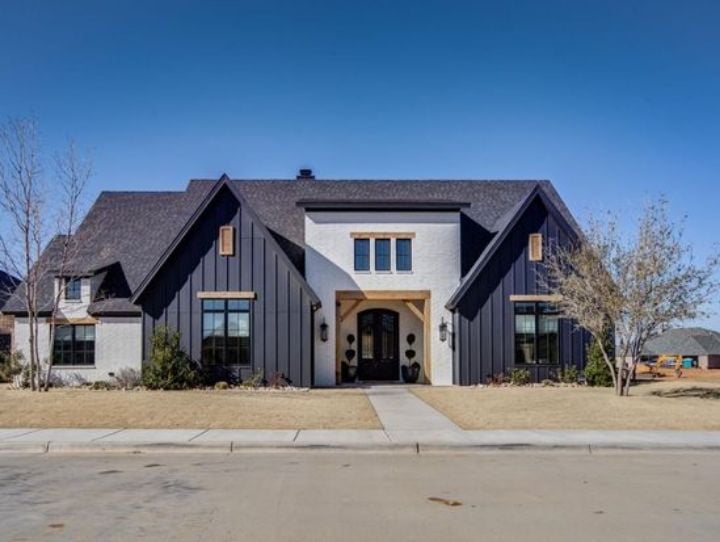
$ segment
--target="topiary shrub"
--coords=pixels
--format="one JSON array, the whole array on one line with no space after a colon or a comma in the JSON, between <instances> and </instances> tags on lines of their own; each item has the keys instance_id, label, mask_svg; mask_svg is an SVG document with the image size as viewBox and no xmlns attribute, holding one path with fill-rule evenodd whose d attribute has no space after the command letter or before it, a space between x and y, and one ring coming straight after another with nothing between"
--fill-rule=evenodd
<instances>
[{"instance_id":1,"label":"topiary shrub","mask_svg":"<svg viewBox=\"0 0 720 542\"><path fill-rule=\"evenodd\" d=\"M150 360L143 369L143 383L149 389L177 390L193 388L199 385L201 381L200 373L197 366L180 347L180 333L165 326L161 326L155 329L151 341L151 349Z\"/></svg>"},{"instance_id":2,"label":"topiary shrub","mask_svg":"<svg viewBox=\"0 0 720 542\"><path fill-rule=\"evenodd\" d=\"M586 383L590 386L599 387L611 387L613 384L611 371L604 359L600 345L601 344L594 338L586 354L586 365L584 371ZM606 351L610 351L611 346L608 340L605 345Z\"/></svg>"},{"instance_id":3,"label":"topiary shrub","mask_svg":"<svg viewBox=\"0 0 720 542\"><path fill-rule=\"evenodd\" d=\"M522 386L526 385L530 383L531 379L530 371L528 369L520 368L515 368L511 371L509 380L511 385L518 386Z\"/></svg>"}]
</instances>

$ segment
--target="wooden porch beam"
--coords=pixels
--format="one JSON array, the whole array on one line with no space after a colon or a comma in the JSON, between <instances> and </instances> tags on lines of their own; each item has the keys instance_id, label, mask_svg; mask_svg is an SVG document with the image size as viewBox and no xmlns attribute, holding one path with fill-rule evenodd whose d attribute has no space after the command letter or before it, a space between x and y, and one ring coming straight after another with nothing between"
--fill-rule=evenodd
<instances>
[{"instance_id":1,"label":"wooden porch beam","mask_svg":"<svg viewBox=\"0 0 720 542\"><path fill-rule=\"evenodd\" d=\"M336 300L398 300L402 301L409 300L425 300L430 298L430 290L338 290L336 293Z\"/></svg>"},{"instance_id":2,"label":"wooden porch beam","mask_svg":"<svg viewBox=\"0 0 720 542\"><path fill-rule=\"evenodd\" d=\"M362 301L361 299L355 299L348 309L343 312L339 317L339 323L342 323L349 315Z\"/></svg>"},{"instance_id":3,"label":"wooden porch beam","mask_svg":"<svg viewBox=\"0 0 720 542\"><path fill-rule=\"evenodd\" d=\"M405 304L416 317L422 322L426 321L425 320L423 312L419 309L417 307L412 301L407 301L406 299Z\"/></svg>"}]
</instances>

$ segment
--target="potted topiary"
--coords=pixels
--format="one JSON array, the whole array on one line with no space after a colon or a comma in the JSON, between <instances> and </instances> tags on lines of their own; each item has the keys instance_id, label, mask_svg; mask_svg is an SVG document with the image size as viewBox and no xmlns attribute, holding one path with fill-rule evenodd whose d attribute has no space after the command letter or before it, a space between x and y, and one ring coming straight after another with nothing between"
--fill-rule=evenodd
<instances>
[{"instance_id":1,"label":"potted topiary","mask_svg":"<svg viewBox=\"0 0 720 542\"><path fill-rule=\"evenodd\" d=\"M405 352L407 360L407 364L401 367L401 372L404 383L417 383L420 373L421 366L417 361L413 362L417 352L411 348L416 338L414 334L410 333L405 337L409 347Z\"/></svg>"},{"instance_id":2,"label":"potted topiary","mask_svg":"<svg viewBox=\"0 0 720 542\"><path fill-rule=\"evenodd\" d=\"M356 354L356 351L352 348L355 338L353 334L348 334L346 338L350 347L345 352L345 357L347 361L343 361L341 365L341 380L345 383L354 383L357 378L357 366L352 364Z\"/></svg>"}]
</instances>

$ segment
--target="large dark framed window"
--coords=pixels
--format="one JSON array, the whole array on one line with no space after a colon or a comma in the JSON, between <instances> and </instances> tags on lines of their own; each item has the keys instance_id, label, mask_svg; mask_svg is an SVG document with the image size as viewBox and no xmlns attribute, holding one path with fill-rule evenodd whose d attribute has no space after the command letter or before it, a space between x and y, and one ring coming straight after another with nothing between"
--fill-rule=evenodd
<instances>
[{"instance_id":1,"label":"large dark framed window","mask_svg":"<svg viewBox=\"0 0 720 542\"><path fill-rule=\"evenodd\" d=\"M520 365L525 364L559 364L559 312L553 304L542 302L520 302L515 304L515 363Z\"/></svg>"},{"instance_id":2,"label":"large dark framed window","mask_svg":"<svg viewBox=\"0 0 720 542\"><path fill-rule=\"evenodd\" d=\"M53 348L53 365L80 366L91 366L95 364L95 325L60 325L55 328L55 334Z\"/></svg>"},{"instance_id":3,"label":"large dark framed window","mask_svg":"<svg viewBox=\"0 0 720 542\"><path fill-rule=\"evenodd\" d=\"M65 285L64 296L65 300L77 301L81 300L81 278L65 278Z\"/></svg>"},{"instance_id":4,"label":"large dark framed window","mask_svg":"<svg viewBox=\"0 0 720 542\"><path fill-rule=\"evenodd\" d=\"M370 271L370 239L354 239L354 269L357 271Z\"/></svg>"},{"instance_id":5,"label":"large dark framed window","mask_svg":"<svg viewBox=\"0 0 720 542\"><path fill-rule=\"evenodd\" d=\"M375 271L391 271L391 239L375 239Z\"/></svg>"},{"instance_id":6,"label":"large dark framed window","mask_svg":"<svg viewBox=\"0 0 720 542\"><path fill-rule=\"evenodd\" d=\"M396 271L412 271L412 240L405 238L398 238L396 241Z\"/></svg>"},{"instance_id":7,"label":"large dark framed window","mask_svg":"<svg viewBox=\"0 0 720 542\"><path fill-rule=\"evenodd\" d=\"M251 360L251 328L250 301L233 299L223 300L218 299L214 300L203 300L202 305L203 316L202 341L202 363L207 366L226 365L249 365Z\"/></svg>"}]
</instances>

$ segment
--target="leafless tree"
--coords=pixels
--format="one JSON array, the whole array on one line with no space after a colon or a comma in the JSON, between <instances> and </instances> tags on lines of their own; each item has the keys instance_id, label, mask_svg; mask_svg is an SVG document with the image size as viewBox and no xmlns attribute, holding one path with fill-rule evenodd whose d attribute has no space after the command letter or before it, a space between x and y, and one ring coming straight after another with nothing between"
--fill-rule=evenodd
<instances>
[{"instance_id":1,"label":"leafless tree","mask_svg":"<svg viewBox=\"0 0 720 542\"><path fill-rule=\"evenodd\" d=\"M720 260L717 254L711 255L703 265L695 265L691 247L683 239L683 224L672 219L665 197L645 206L633 236L623 236L617 218L609 214L605 220L592 219L587 226L583 240L570 247L553 247L548 257L546 287L559 296L559 307L565 316L573 319L595 337L602 348L604 358L611 371L617 395L626 395L647 340L677 323L706 315L705 308L718 290L717 272ZM609 328L615 339L615 353L607 352L603 345Z\"/></svg>"},{"instance_id":2,"label":"leafless tree","mask_svg":"<svg viewBox=\"0 0 720 542\"><path fill-rule=\"evenodd\" d=\"M22 299L27 315L29 329L27 349L28 376L32 390L47 390L51 377L52 359L40 359L39 348L40 313L50 314L49 352L52 352L58 307L64 293L65 282L61 277L69 277L76 272L72 264L75 248L71 240L81 214L82 196L92 170L89 160L81 158L74 143L70 142L66 150L53 160L51 184L46 182L46 169L42 161L37 123L34 119L9 119L0 128L0 208L3 212L3 230L0 239L0 253L3 265L9 272L23 278L23 283L11 294ZM56 277L60 277L58 289L53 289L49 301L41 295L41 286L54 283ZM50 257L41 257L46 246L52 249Z\"/></svg>"}]
</instances>

